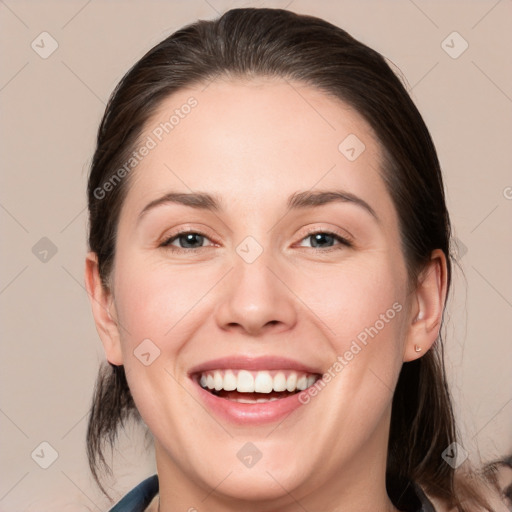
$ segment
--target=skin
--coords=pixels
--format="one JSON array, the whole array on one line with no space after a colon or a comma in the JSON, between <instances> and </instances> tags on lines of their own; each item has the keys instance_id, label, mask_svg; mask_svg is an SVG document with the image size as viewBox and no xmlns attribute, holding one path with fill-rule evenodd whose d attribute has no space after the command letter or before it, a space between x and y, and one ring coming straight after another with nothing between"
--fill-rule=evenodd
<instances>
[{"instance_id":1,"label":"skin","mask_svg":"<svg viewBox=\"0 0 512 512\"><path fill-rule=\"evenodd\" d=\"M437 339L446 293L446 262L442 251L433 251L430 263L411 290L401 249L397 214L380 174L380 147L370 126L351 107L307 85L260 78L249 80L222 80L180 91L165 100L147 126L143 139L193 95L199 104L147 155L130 176L130 186L120 217L111 290L101 287L95 253L87 254L85 279L97 328L109 362L124 365L136 406L154 436L160 487L160 510L259 511L395 511L385 491L385 470L392 395L402 363L423 356ZM316 397L278 423L247 427L214 417L197 402L197 391L186 373L191 367L208 360L233 354L286 356L327 371L364 328L371 326L396 302L403 307ZM375 210L378 220L358 205L338 202L286 213L286 200L292 193L310 190L345 190L363 199ZM150 210L137 223L138 214L151 201L170 191L201 191L221 196L224 212L211 212L171 203ZM187 249L186 239L174 239L173 246L184 253L175 253L160 244L180 230L200 231L208 237L195 242L197 249ZM348 134L356 134L367 148L353 163L337 149ZM235 248L250 235L264 248L262 254L250 265L239 256ZM150 366L143 365L132 353L147 337L162 351ZM251 442L263 453L260 462L248 469L236 457L244 443ZM352 247L328 238L316 246L308 230L331 232L353 239Z\"/></svg>"}]
</instances>

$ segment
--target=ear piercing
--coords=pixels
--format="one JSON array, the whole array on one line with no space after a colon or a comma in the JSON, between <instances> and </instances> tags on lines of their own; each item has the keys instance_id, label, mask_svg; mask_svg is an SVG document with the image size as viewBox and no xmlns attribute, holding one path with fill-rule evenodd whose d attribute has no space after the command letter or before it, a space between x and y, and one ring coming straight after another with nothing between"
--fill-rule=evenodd
<instances>
[{"instance_id":1,"label":"ear piercing","mask_svg":"<svg viewBox=\"0 0 512 512\"><path fill-rule=\"evenodd\" d=\"M417 352L421 352L422 348L418 345L415 345L415 351Z\"/></svg>"}]
</instances>

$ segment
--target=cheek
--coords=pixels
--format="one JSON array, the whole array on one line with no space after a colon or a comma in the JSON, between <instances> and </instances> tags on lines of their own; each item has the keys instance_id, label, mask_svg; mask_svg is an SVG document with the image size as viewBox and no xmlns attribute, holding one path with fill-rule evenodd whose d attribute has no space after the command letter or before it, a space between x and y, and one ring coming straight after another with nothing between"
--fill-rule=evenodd
<instances>
[{"instance_id":1,"label":"cheek","mask_svg":"<svg viewBox=\"0 0 512 512\"><path fill-rule=\"evenodd\" d=\"M403 271L382 254L373 253L364 258L355 259L345 265L340 266L335 270L331 269L323 273L311 275L313 286L309 286L303 294L308 297L307 303L325 325L329 332L329 336L338 352L345 349L347 341L355 339L359 336L362 339L369 328L376 325L378 331L391 331L387 328L393 323L398 331L401 322L393 322L403 308L404 278Z\"/></svg>"},{"instance_id":2,"label":"cheek","mask_svg":"<svg viewBox=\"0 0 512 512\"><path fill-rule=\"evenodd\" d=\"M120 320L126 328L128 334L124 336L125 342L131 344L139 342L145 338L150 338L160 345L164 339L168 341L175 327L194 307L206 289L198 275L191 271L167 268L164 264L155 265L133 258L130 262L119 261L119 270L116 274L117 283L116 290L117 294L116 304Z\"/></svg>"},{"instance_id":3,"label":"cheek","mask_svg":"<svg viewBox=\"0 0 512 512\"><path fill-rule=\"evenodd\" d=\"M190 273L171 271L161 265L155 266L141 257L135 256L130 258L120 259L116 262L116 305L119 321L124 327L121 331L123 362L130 390L139 412L152 431L158 433L162 426L176 425L176 411L183 411L183 395L181 387L174 377L176 373L175 363L182 346L187 340L187 335L184 331L187 314L198 300L197 296L200 291L198 287L190 286Z\"/></svg>"},{"instance_id":4,"label":"cheek","mask_svg":"<svg viewBox=\"0 0 512 512\"><path fill-rule=\"evenodd\" d=\"M320 320L316 325L321 325L331 349L331 362L328 371L331 377L329 388L331 393L343 402L338 411L332 411L332 424L340 421L339 412L352 410L354 417L378 419L391 398L402 363L406 309L405 300L406 280L405 267L397 263L401 259L379 252L372 252L345 265L314 281L318 286L310 287L309 304ZM368 427L363 421L360 426L365 432Z\"/></svg>"}]
</instances>

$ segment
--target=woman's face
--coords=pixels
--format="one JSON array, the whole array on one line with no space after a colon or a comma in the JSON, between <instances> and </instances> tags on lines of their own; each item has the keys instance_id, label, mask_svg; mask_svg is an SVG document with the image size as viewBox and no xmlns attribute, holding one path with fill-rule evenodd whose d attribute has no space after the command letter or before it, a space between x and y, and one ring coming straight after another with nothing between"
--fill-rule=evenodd
<instances>
[{"instance_id":1,"label":"woman's face","mask_svg":"<svg viewBox=\"0 0 512 512\"><path fill-rule=\"evenodd\" d=\"M403 360L410 313L406 268L401 248L397 214L380 174L382 156L371 128L353 109L313 88L281 80L260 79L249 81L219 81L183 90L164 100L141 137L140 161L131 172L129 189L120 215L113 279L113 313L119 324L119 339L106 347L109 361L125 366L128 382L140 414L154 435L159 471L210 493L247 499L299 498L335 480L355 486L360 475L382 474L385 461L392 395ZM216 395L200 386L217 386ZM312 388L293 395L296 386Z\"/></svg>"}]
</instances>

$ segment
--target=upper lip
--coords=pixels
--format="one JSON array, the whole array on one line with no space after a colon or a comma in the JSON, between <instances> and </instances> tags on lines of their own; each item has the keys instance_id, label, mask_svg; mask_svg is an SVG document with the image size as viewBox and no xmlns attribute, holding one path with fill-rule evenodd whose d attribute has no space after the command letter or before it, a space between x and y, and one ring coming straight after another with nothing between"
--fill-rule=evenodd
<instances>
[{"instance_id":1,"label":"upper lip","mask_svg":"<svg viewBox=\"0 0 512 512\"><path fill-rule=\"evenodd\" d=\"M271 370L294 370L306 373L317 374L322 373L320 369L311 367L300 362L289 358L276 356L268 356L254 357L239 355L234 355L207 361L195 366L189 370L189 374L191 375L213 370L228 369L242 369L250 371Z\"/></svg>"}]
</instances>

